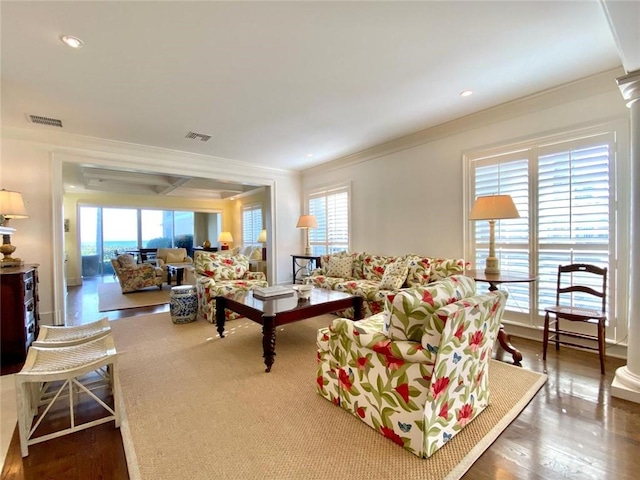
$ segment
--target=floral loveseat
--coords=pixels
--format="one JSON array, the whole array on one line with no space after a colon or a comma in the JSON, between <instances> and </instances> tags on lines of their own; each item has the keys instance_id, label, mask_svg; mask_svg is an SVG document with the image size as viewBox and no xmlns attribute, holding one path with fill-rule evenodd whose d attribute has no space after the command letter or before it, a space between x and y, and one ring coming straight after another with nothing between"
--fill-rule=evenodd
<instances>
[{"instance_id":1,"label":"floral loveseat","mask_svg":"<svg viewBox=\"0 0 640 480\"><path fill-rule=\"evenodd\" d=\"M373 255L365 252L355 253L340 252L321 256L321 267L312 271L305 281L319 287L343 292L363 297L363 316L369 316L381 312L384 308L385 299L391 294L396 293L404 288L423 286L430 283L464 271L466 265L463 259L434 258L410 254L397 257ZM341 312L343 317L353 318L352 308Z\"/></svg>"},{"instance_id":2,"label":"floral loveseat","mask_svg":"<svg viewBox=\"0 0 640 480\"><path fill-rule=\"evenodd\" d=\"M342 318L335 319L329 327L318 330L318 360L317 391L325 398L348 411L386 437L418 456L429 457L483 411L489 402L488 367L507 297L504 292L498 291L475 296L475 282L469 277L457 275L428 285L404 290L392 298L390 310L357 322Z\"/></svg>"},{"instance_id":3,"label":"floral loveseat","mask_svg":"<svg viewBox=\"0 0 640 480\"><path fill-rule=\"evenodd\" d=\"M215 296L242 291L248 291L258 287L268 287L265 274L261 272L249 272L249 259L246 255L220 252L203 252L199 251L195 253L194 266L194 272L198 301L198 315L215 324ZM238 318L239 314L226 310L225 315L227 320Z\"/></svg>"}]
</instances>

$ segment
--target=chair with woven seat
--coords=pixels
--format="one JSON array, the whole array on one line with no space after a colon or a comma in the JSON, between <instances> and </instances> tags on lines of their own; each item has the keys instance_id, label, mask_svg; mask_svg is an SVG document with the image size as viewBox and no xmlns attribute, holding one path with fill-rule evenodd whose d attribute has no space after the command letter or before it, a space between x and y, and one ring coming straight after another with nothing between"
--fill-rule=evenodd
<instances>
[{"instance_id":1,"label":"chair with woven seat","mask_svg":"<svg viewBox=\"0 0 640 480\"><path fill-rule=\"evenodd\" d=\"M31 345L45 348L50 347L62 347L75 345L97 339L110 333L111 329L107 316L97 321L76 326L55 326L41 325L37 339Z\"/></svg>"},{"instance_id":2,"label":"chair with woven seat","mask_svg":"<svg viewBox=\"0 0 640 480\"><path fill-rule=\"evenodd\" d=\"M23 368L15 376L20 444L22 457L28 456L28 446L114 420L116 429L120 426L120 412L118 396L117 355L111 334L75 346L44 348L30 346ZM48 414L56 418L61 412L57 402L68 398L69 427L43 434L38 428ZM78 423L76 408L81 399L94 401L106 411L106 415L83 423ZM93 392L106 387L114 406L107 405L107 397L101 398ZM57 420L55 425L65 425Z\"/></svg>"},{"instance_id":3,"label":"chair with woven seat","mask_svg":"<svg viewBox=\"0 0 640 480\"><path fill-rule=\"evenodd\" d=\"M558 265L556 296L555 306L545 308L543 351L543 360L546 360L548 341L554 341L557 351L561 344L592 350L598 350L600 359L601 374L605 374L605 332L607 319L606 312L607 269L587 264ZM597 325L597 335L574 332L560 328L560 319L572 322L584 322ZM596 340L598 346L594 347L581 343L575 343L561 338L561 336L586 340ZM554 323L554 332L550 335L550 325Z\"/></svg>"}]
</instances>

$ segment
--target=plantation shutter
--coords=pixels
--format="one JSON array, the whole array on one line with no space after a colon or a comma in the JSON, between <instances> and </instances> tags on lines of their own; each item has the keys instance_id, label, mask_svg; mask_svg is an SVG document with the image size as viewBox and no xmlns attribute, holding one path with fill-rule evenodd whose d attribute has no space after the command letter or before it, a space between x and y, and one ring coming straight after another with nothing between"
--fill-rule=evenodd
<instances>
[{"instance_id":1,"label":"plantation shutter","mask_svg":"<svg viewBox=\"0 0 640 480\"><path fill-rule=\"evenodd\" d=\"M262 214L262 209L260 205L254 205L252 206L247 206L243 207L242 218L243 246L249 246L257 244L257 239L263 227Z\"/></svg>"},{"instance_id":2,"label":"plantation shutter","mask_svg":"<svg viewBox=\"0 0 640 480\"><path fill-rule=\"evenodd\" d=\"M309 238L313 253L317 255L348 250L349 246L349 192L348 187L336 187L336 188L315 192L309 196L308 201L309 214L314 215L318 223L318 228L309 230Z\"/></svg>"}]
</instances>

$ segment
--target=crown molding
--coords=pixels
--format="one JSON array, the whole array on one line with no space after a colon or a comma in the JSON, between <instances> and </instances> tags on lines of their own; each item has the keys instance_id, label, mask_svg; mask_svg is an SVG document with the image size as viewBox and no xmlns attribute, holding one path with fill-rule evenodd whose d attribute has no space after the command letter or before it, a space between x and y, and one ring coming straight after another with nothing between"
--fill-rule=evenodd
<instances>
[{"instance_id":1,"label":"crown molding","mask_svg":"<svg viewBox=\"0 0 640 480\"><path fill-rule=\"evenodd\" d=\"M304 176L333 171L357 164L464 132L485 126L489 123L496 123L520 116L525 112L548 109L563 103L575 101L595 95L609 93L616 87L616 78L625 73L622 67L606 71L511 101L398 138L332 161L302 171Z\"/></svg>"},{"instance_id":2,"label":"crown molding","mask_svg":"<svg viewBox=\"0 0 640 480\"><path fill-rule=\"evenodd\" d=\"M128 167L133 170L146 169L152 171L159 166L173 166L173 172L184 175L202 176L203 170L207 172L206 177L223 178L227 180L247 181L249 177L256 180L300 176L298 171L273 168L226 158L167 149L156 147L53 131L46 127L33 129L9 126L2 126L2 138L37 143L50 150L53 155L66 161L88 163L97 162L101 165L109 165L121 168Z\"/></svg>"}]
</instances>

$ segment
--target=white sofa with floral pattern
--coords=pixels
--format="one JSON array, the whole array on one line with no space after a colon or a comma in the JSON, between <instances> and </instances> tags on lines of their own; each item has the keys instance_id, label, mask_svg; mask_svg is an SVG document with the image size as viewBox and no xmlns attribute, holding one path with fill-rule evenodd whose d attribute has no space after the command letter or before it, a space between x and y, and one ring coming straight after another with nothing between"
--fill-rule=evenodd
<instances>
[{"instance_id":1,"label":"white sofa with floral pattern","mask_svg":"<svg viewBox=\"0 0 640 480\"><path fill-rule=\"evenodd\" d=\"M364 252L356 253L340 252L321 256L321 266L313 271L305 281L319 287L339 291L363 297L363 317L369 316L380 312L384 309L384 303L387 296L406 288L421 286L463 272L466 266L463 259L434 258L412 254L397 257L389 256L381 256ZM353 308L339 313L344 317L353 318Z\"/></svg>"},{"instance_id":2,"label":"white sofa with floral pattern","mask_svg":"<svg viewBox=\"0 0 640 480\"><path fill-rule=\"evenodd\" d=\"M249 258L242 254L234 254L228 251L212 252L196 251L194 262L194 273L198 302L198 315L215 324L215 297L240 291L248 291L255 288L268 286L265 274L261 272L249 272ZM225 310L225 316L227 320L238 318L239 314Z\"/></svg>"},{"instance_id":3,"label":"white sofa with floral pattern","mask_svg":"<svg viewBox=\"0 0 640 480\"><path fill-rule=\"evenodd\" d=\"M335 319L329 327L318 330L318 361L317 390L323 397L350 412L380 433L419 457L428 458L485 409L489 403L488 366L508 295L500 291L475 295L475 282L470 277L455 275L428 285L404 290L392 297L388 313L384 312L359 321L341 318Z\"/></svg>"}]
</instances>

